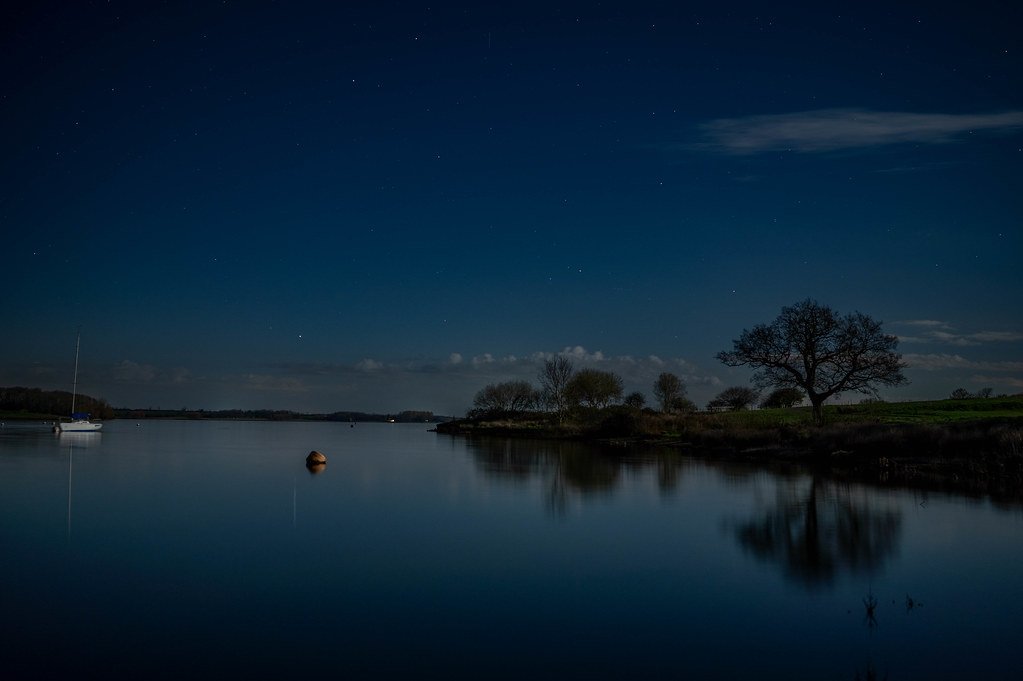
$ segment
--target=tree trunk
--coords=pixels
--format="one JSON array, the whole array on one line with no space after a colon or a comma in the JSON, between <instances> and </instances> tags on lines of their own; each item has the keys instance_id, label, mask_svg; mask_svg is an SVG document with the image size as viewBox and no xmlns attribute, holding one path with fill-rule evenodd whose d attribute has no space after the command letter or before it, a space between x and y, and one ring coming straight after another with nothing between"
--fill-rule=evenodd
<instances>
[{"instance_id":1,"label":"tree trunk","mask_svg":"<svg viewBox=\"0 0 1023 681\"><path fill-rule=\"evenodd\" d=\"M812 406L813 421L815 425L822 426L824 422L823 409L824 398L814 395L809 396Z\"/></svg>"}]
</instances>

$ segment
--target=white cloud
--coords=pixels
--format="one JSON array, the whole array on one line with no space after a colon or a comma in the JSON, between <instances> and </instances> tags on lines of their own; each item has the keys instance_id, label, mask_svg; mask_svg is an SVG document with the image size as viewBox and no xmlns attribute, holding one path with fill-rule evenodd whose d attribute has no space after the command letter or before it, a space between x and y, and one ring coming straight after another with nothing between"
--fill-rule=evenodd
<instances>
[{"instance_id":1,"label":"white cloud","mask_svg":"<svg viewBox=\"0 0 1023 681\"><path fill-rule=\"evenodd\" d=\"M942 331L935 331L926 334L925 338L927 338L934 342L963 347L980 345L980 342L971 337Z\"/></svg>"},{"instance_id":2,"label":"white cloud","mask_svg":"<svg viewBox=\"0 0 1023 681\"><path fill-rule=\"evenodd\" d=\"M995 331L985 330L969 333L958 333L953 326L946 322L931 320L907 320L893 323L894 326L913 327L915 331L905 335L897 334L901 343L911 344L934 343L962 347L978 346L987 343L1009 343L1023 340L1023 332L1013 331Z\"/></svg>"},{"instance_id":3,"label":"white cloud","mask_svg":"<svg viewBox=\"0 0 1023 681\"><path fill-rule=\"evenodd\" d=\"M483 365L492 364L496 361L493 356L489 353L485 353L479 356L474 356L471 361L472 365L477 367Z\"/></svg>"},{"instance_id":4,"label":"white cloud","mask_svg":"<svg viewBox=\"0 0 1023 681\"><path fill-rule=\"evenodd\" d=\"M839 108L713 120L701 126L704 141L697 146L737 154L753 154L772 151L791 151L811 153L870 147L899 143L945 143L960 140L975 132L1004 132L1023 128L1023 110L984 114L958 114L891 112Z\"/></svg>"},{"instance_id":5,"label":"white cloud","mask_svg":"<svg viewBox=\"0 0 1023 681\"><path fill-rule=\"evenodd\" d=\"M957 354L904 354L903 358L911 368L932 371L950 369L966 369L988 371L1023 371L1023 361L976 361L967 359Z\"/></svg>"},{"instance_id":6,"label":"white cloud","mask_svg":"<svg viewBox=\"0 0 1023 681\"><path fill-rule=\"evenodd\" d=\"M949 328L950 326L947 322L935 320L902 320L893 323L898 325L915 326L931 328Z\"/></svg>"},{"instance_id":7,"label":"white cloud","mask_svg":"<svg viewBox=\"0 0 1023 681\"><path fill-rule=\"evenodd\" d=\"M367 372L372 372L383 368L383 364L370 358L366 358L355 364L355 368L360 371Z\"/></svg>"},{"instance_id":8,"label":"white cloud","mask_svg":"<svg viewBox=\"0 0 1023 681\"><path fill-rule=\"evenodd\" d=\"M449 363L453 365L457 365L462 363L463 359L462 354L455 352L450 354L449 359Z\"/></svg>"},{"instance_id":9,"label":"white cloud","mask_svg":"<svg viewBox=\"0 0 1023 681\"><path fill-rule=\"evenodd\" d=\"M908 364L909 368L918 369L929 371L956 368L970 368L971 362L959 355L939 354L903 354L903 360Z\"/></svg>"},{"instance_id":10,"label":"white cloud","mask_svg":"<svg viewBox=\"0 0 1023 681\"><path fill-rule=\"evenodd\" d=\"M566 346L559 354L568 358L583 361L592 361L597 362L602 361L606 358L600 350L590 354L583 346L576 346Z\"/></svg>"}]
</instances>

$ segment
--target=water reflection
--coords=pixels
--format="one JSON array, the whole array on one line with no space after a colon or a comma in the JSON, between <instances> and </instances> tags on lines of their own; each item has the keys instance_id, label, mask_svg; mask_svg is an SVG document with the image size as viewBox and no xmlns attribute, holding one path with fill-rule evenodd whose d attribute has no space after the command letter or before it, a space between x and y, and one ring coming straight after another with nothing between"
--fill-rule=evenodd
<instances>
[{"instance_id":1,"label":"water reflection","mask_svg":"<svg viewBox=\"0 0 1023 681\"><path fill-rule=\"evenodd\" d=\"M66 519L66 538L70 542L71 534L72 502L73 459L74 457L74 445L69 445L68 462L67 504Z\"/></svg>"},{"instance_id":2,"label":"water reflection","mask_svg":"<svg viewBox=\"0 0 1023 681\"><path fill-rule=\"evenodd\" d=\"M792 475L776 478L775 502L751 518L728 525L742 547L762 561L780 565L786 577L808 588L830 585L840 574L872 575L894 554L900 540L901 514L871 497L865 489L815 475ZM564 514L572 498L614 493L628 470L655 469L659 491L664 495L677 490L688 468L696 465L684 457L664 450L648 450L638 453L632 450L570 442L475 438L466 443L476 464L488 477L517 483L535 479L543 480L545 505L552 514ZM747 465L703 462L716 470L731 487L746 487L758 479L757 469Z\"/></svg>"},{"instance_id":3,"label":"water reflection","mask_svg":"<svg viewBox=\"0 0 1023 681\"><path fill-rule=\"evenodd\" d=\"M874 508L869 505L866 496L856 497L847 485L831 482L814 475L808 482L792 481L779 484L775 505L756 517L737 525L736 536L741 545L756 557L765 561L779 563L788 578L810 588L830 584L843 570L855 575L872 573L893 554L898 544L901 525L901 514L889 508Z\"/></svg>"},{"instance_id":4,"label":"water reflection","mask_svg":"<svg viewBox=\"0 0 1023 681\"><path fill-rule=\"evenodd\" d=\"M877 628L878 624L876 617L876 610L878 603L876 598L872 592L868 592L867 596L863 598L863 604L865 609L864 620L865 625L870 631L874 631Z\"/></svg>"},{"instance_id":5,"label":"water reflection","mask_svg":"<svg viewBox=\"0 0 1023 681\"><path fill-rule=\"evenodd\" d=\"M1022 678L1016 640L1023 627L1023 597L1018 572L1022 515L959 497L887 491L792 471L782 475L744 463L707 463L677 453L510 440L439 442L418 427L234 423L169 422L115 423L101 436L54 438L47 429L0 437L0 583L25 586L5 593L1 630L7 677L65 677L75 665L80 675L109 676L111 659L131 678L153 677L150 661L185 660L161 675L187 676L188 659L241 675L318 676L337 671L339 653L355 676L413 675L416 670L453 679L487 675L494 678L796 678L805 679ZM299 465L312 442L345 454L314 478ZM344 646L296 658L311 630ZM832 594L800 586L827 574L836 575ZM304 492L305 526L297 526L297 492ZM240 477L232 452L251 453ZM291 522L287 523L286 477L292 477ZM544 517L545 503L555 513L571 510L572 518ZM329 579L309 579L309 565Z\"/></svg>"},{"instance_id":6,"label":"water reflection","mask_svg":"<svg viewBox=\"0 0 1023 681\"><path fill-rule=\"evenodd\" d=\"M74 456L76 448L82 450L92 447L97 448L102 440L102 433L96 432L66 432L58 431L54 435L61 447L67 447L68 453L66 516L65 530L66 540L70 543L72 532L72 507L73 473Z\"/></svg>"},{"instance_id":7,"label":"water reflection","mask_svg":"<svg viewBox=\"0 0 1023 681\"><path fill-rule=\"evenodd\" d=\"M53 435L59 442L61 446L74 447L81 449L86 449L92 447L98 447L102 441L102 433L98 432L58 432Z\"/></svg>"},{"instance_id":8,"label":"water reflection","mask_svg":"<svg viewBox=\"0 0 1023 681\"><path fill-rule=\"evenodd\" d=\"M889 677L887 672L882 676L879 677L871 661L868 665L865 673L862 677L858 669L853 680L857 681L886 681Z\"/></svg>"},{"instance_id":9,"label":"water reflection","mask_svg":"<svg viewBox=\"0 0 1023 681\"><path fill-rule=\"evenodd\" d=\"M475 463L489 477L503 481L522 482L536 478L544 480L546 507L554 514L564 513L571 498L576 495L586 497L613 493L621 482L623 472L629 470L638 471L652 467L656 468L658 487L662 494L668 494L677 489L682 479L687 462L683 457L669 453L655 455L650 452L636 452L613 446L602 447L575 442L544 441L492 438L470 438L467 444Z\"/></svg>"}]
</instances>

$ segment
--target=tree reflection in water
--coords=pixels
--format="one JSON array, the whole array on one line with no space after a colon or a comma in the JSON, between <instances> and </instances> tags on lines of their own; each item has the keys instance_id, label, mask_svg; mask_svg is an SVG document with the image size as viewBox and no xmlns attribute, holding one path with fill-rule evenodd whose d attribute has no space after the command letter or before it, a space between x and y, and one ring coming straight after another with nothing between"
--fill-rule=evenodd
<instances>
[{"instance_id":1,"label":"tree reflection in water","mask_svg":"<svg viewBox=\"0 0 1023 681\"><path fill-rule=\"evenodd\" d=\"M573 496L591 496L612 493L619 484L624 469L640 469L656 467L658 487L662 494L669 494L677 488L683 478L684 458L671 455L640 454L615 447L604 448L580 442L531 440L507 438L472 438L467 443L478 466L488 477L514 482L525 482L534 478L542 480L545 486L545 502L548 510L557 515L565 513Z\"/></svg>"},{"instance_id":2,"label":"tree reflection in water","mask_svg":"<svg viewBox=\"0 0 1023 681\"><path fill-rule=\"evenodd\" d=\"M855 498L848 486L812 476L808 486L796 484L779 485L776 505L760 516L737 526L736 535L741 545L761 560L780 563L787 577L809 588L830 584L843 570L853 575L868 574L881 566L896 549L901 527L901 514L891 509L869 507L867 497Z\"/></svg>"},{"instance_id":3,"label":"tree reflection in water","mask_svg":"<svg viewBox=\"0 0 1023 681\"><path fill-rule=\"evenodd\" d=\"M844 571L854 575L868 574L882 565L897 547L902 517L894 510L869 505L867 495L854 495L849 486L815 476L808 478L779 479L775 505L757 517L733 526L740 544L760 559L781 564L787 577L810 588L828 584ZM624 470L654 469L661 494L670 494L678 488L689 466L695 465L682 456L665 451L640 453L616 447L598 447L586 443L502 438L469 438L468 445L476 464L488 477L523 484L538 478L544 486L545 503L550 513L565 514L572 498L612 493L622 480ZM754 467L702 463L719 469L729 480L745 486L752 478Z\"/></svg>"}]
</instances>

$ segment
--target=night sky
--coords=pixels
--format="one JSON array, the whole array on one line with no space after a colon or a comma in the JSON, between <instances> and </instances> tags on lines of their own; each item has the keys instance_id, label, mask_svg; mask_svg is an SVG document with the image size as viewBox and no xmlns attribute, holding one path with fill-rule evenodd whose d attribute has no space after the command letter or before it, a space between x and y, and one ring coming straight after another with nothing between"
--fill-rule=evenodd
<instances>
[{"instance_id":1,"label":"night sky","mask_svg":"<svg viewBox=\"0 0 1023 681\"><path fill-rule=\"evenodd\" d=\"M944 398L956 387L1023 392L1023 78L1019 3L760 3L383 3L242 3L41 2L3 9L0 106L3 134L0 384L71 390L76 331L82 328L80 390L120 407L292 409L311 412L424 410L461 415L487 382L535 378L541 359L565 351L581 366L614 370L652 402L651 383L662 370L680 375L700 405L728 385L746 384L750 371L726 368L713 358L746 328L775 319L781 308L810 296L845 313L860 310L900 336L911 385L881 393L892 400Z\"/></svg>"}]
</instances>

